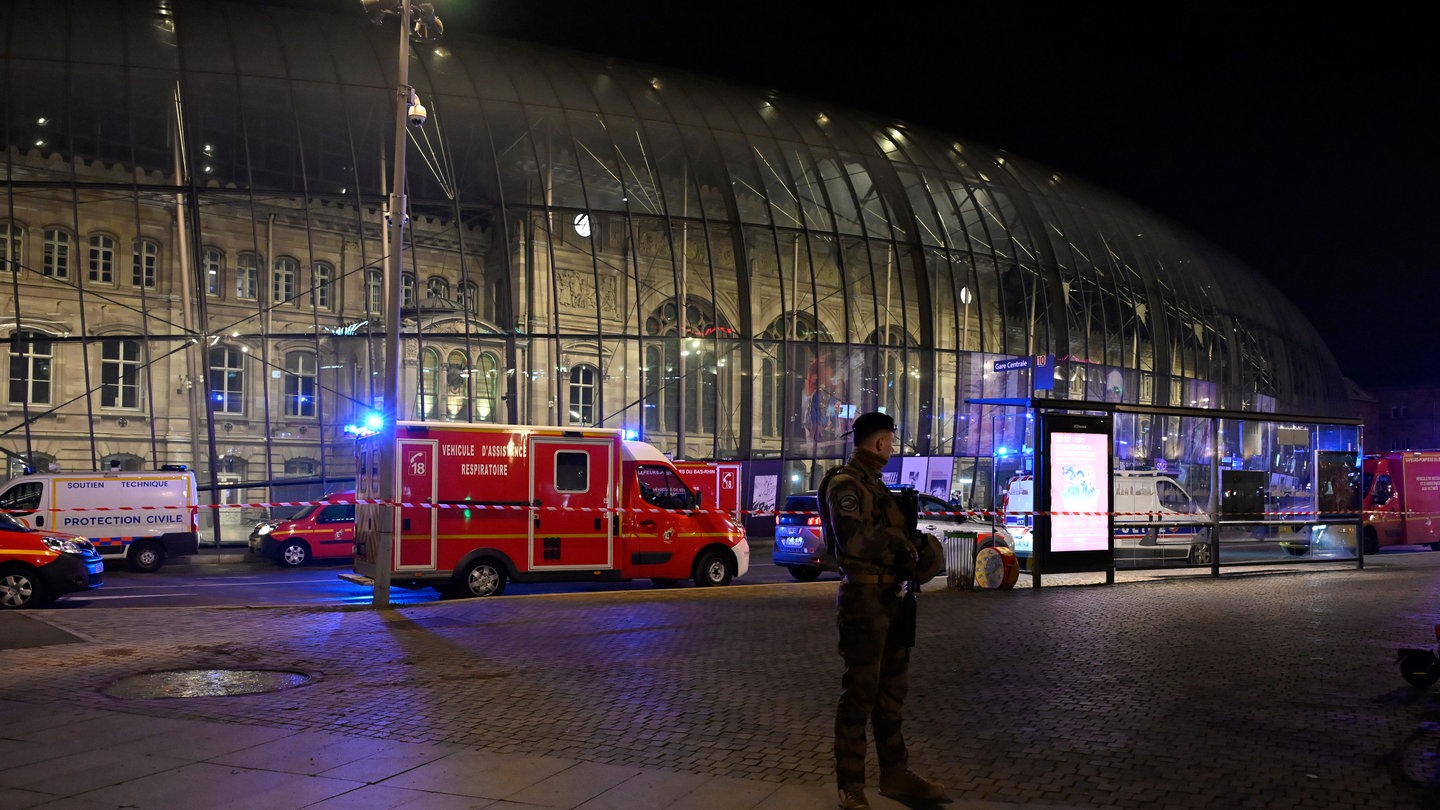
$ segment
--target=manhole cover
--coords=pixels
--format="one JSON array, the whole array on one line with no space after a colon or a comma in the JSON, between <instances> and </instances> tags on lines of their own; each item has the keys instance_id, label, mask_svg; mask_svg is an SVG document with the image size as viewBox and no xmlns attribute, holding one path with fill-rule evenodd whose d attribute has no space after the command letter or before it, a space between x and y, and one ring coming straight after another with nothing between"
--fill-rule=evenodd
<instances>
[{"instance_id":1,"label":"manhole cover","mask_svg":"<svg viewBox=\"0 0 1440 810\"><path fill-rule=\"evenodd\" d=\"M194 669L156 672L131 676L116 682L105 693L113 697L138 699L231 696L278 691L304 684L310 680L310 676L297 672L269 670Z\"/></svg>"}]
</instances>

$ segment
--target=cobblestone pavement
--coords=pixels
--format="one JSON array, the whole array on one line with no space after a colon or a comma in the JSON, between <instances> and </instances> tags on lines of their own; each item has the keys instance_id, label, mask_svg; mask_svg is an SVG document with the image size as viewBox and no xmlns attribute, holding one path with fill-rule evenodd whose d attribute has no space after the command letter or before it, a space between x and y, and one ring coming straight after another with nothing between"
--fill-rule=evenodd
<instances>
[{"instance_id":1,"label":"cobblestone pavement","mask_svg":"<svg viewBox=\"0 0 1440 810\"><path fill-rule=\"evenodd\" d=\"M1045 588L986 592L930 590L923 595L906 728L915 768L945 783L961 802L1129 808L1440 808L1440 686L1420 692L1404 684L1394 663L1396 647L1426 645L1440 619L1440 552L1372 557L1362 571L1350 565L1292 566L1279 570L1229 569L1219 578L1177 572L1121 578L1114 586L1048 576ZM77 609L26 614L82 641L0 651L0 698L65 710L90 707L139 715L453 746L461 749L800 786L828 786L832 779L831 724L840 671L833 620L834 582L447 601L393 609L269 608ZM315 680L296 689L244 696L122 701L104 693L121 676L183 668L264 668L303 672Z\"/></svg>"}]
</instances>

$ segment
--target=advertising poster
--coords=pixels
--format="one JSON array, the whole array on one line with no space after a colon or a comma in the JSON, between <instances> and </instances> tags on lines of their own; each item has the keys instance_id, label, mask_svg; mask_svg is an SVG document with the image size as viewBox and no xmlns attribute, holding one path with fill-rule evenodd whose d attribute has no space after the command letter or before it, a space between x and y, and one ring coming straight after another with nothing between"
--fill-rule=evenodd
<instances>
[{"instance_id":1,"label":"advertising poster","mask_svg":"<svg viewBox=\"0 0 1440 810\"><path fill-rule=\"evenodd\" d=\"M1037 578L1043 573L1107 571L1107 582L1113 581L1114 557L1112 531L1113 494L1111 481L1113 421L1109 416L1040 413L1040 446L1037 454L1033 554L1038 558L1031 569Z\"/></svg>"},{"instance_id":2,"label":"advertising poster","mask_svg":"<svg viewBox=\"0 0 1440 810\"><path fill-rule=\"evenodd\" d=\"M774 511L777 507L777 495L778 475L758 475L754 475L752 494L749 504L749 511Z\"/></svg>"},{"instance_id":3,"label":"advertising poster","mask_svg":"<svg viewBox=\"0 0 1440 810\"><path fill-rule=\"evenodd\" d=\"M928 461L927 457L905 456L902 462L902 472L900 481L901 485L923 492L928 491Z\"/></svg>"},{"instance_id":4,"label":"advertising poster","mask_svg":"<svg viewBox=\"0 0 1440 810\"><path fill-rule=\"evenodd\" d=\"M952 489L950 484L954 466L952 457L933 457L929 459L928 474L928 490L931 495L946 501L952 501Z\"/></svg>"},{"instance_id":5,"label":"advertising poster","mask_svg":"<svg viewBox=\"0 0 1440 810\"><path fill-rule=\"evenodd\" d=\"M751 486L743 505L742 517L746 530L753 535L773 535L776 519L775 510L784 503L779 491L783 463L778 460L760 460L751 463L749 470Z\"/></svg>"},{"instance_id":6,"label":"advertising poster","mask_svg":"<svg viewBox=\"0 0 1440 810\"><path fill-rule=\"evenodd\" d=\"M1109 522L1110 500L1108 435L1101 433L1080 433L1056 432L1051 435L1049 488L1052 517L1051 552L1104 551L1109 548Z\"/></svg>"}]
</instances>

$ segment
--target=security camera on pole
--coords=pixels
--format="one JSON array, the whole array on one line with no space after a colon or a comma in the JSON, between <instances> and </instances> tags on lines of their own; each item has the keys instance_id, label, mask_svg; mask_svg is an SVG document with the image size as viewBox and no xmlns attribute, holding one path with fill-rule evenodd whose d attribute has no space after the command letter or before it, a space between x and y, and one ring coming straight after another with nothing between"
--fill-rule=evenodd
<instances>
[{"instance_id":1,"label":"security camera on pole","mask_svg":"<svg viewBox=\"0 0 1440 810\"><path fill-rule=\"evenodd\" d=\"M388 15L400 16L400 26L393 178L388 204L389 249L384 271L384 322L387 335L384 354L385 372L381 397L384 425L391 430L401 417L401 326L400 309L402 290L403 234L408 212L405 190L406 125L422 126L427 118L427 112L408 81L409 40L412 33L421 41L433 41L443 35L443 26L430 3L411 4L410 0L361 0L364 11L377 24L382 24ZM391 513L390 519L380 522L372 604L377 607L388 607L399 507L394 457L381 458L379 474L381 495Z\"/></svg>"}]
</instances>

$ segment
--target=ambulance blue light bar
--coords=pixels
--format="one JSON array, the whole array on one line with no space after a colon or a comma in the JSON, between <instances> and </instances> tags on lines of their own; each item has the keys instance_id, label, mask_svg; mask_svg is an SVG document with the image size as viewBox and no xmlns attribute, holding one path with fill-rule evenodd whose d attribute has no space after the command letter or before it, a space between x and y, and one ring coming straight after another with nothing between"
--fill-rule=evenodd
<instances>
[{"instance_id":1,"label":"ambulance blue light bar","mask_svg":"<svg viewBox=\"0 0 1440 810\"><path fill-rule=\"evenodd\" d=\"M372 411L363 414L358 424L349 424L344 427L344 432L348 435L359 438L375 435L384 427L384 418L382 414Z\"/></svg>"}]
</instances>

